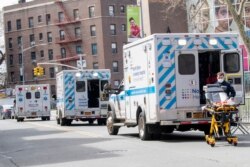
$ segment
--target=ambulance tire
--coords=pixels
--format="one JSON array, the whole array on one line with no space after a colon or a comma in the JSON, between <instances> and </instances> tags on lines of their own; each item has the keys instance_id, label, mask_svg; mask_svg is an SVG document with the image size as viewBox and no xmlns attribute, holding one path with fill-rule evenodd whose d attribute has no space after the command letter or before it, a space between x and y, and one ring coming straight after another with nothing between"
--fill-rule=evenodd
<instances>
[{"instance_id":1,"label":"ambulance tire","mask_svg":"<svg viewBox=\"0 0 250 167\"><path fill-rule=\"evenodd\" d=\"M65 126L66 124L66 119L65 118L61 118L60 120L60 124L61 126Z\"/></svg>"},{"instance_id":2,"label":"ambulance tire","mask_svg":"<svg viewBox=\"0 0 250 167\"><path fill-rule=\"evenodd\" d=\"M102 118L97 120L98 125L106 125L106 119Z\"/></svg>"},{"instance_id":3,"label":"ambulance tire","mask_svg":"<svg viewBox=\"0 0 250 167\"><path fill-rule=\"evenodd\" d=\"M108 114L106 121L106 124L109 135L117 135L119 131L120 126L119 128L119 126L114 126L115 120L114 122L115 118L114 120L115 116L114 114L111 110Z\"/></svg>"},{"instance_id":4,"label":"ambulance tire","mask_svg":"<svg viewBox=\"0 0 250 167\"><path fill-rule=\"evenodd\" d=\"M69 119L66 120L66 125L69 126L70 126L73 120Z\"/></svg>"},{"instance_id":5,"label":"ambulance tire","mask_svg":"<svg viewBox=\"0 0 250 167\"><path fill-rule=\"evenodd\" d=\"M142 112L139 114L138 123L139 136L141 140L150 140L152 136L149 132L149 125L146 124L146 119L145 114L146 113Z\"/></svg>"},{"instance_id":6,"label":"ambulance tire","mask_svg":"<svg viewBox=\"0 0 250 167\"><path fill-rule=\"evenodd\" d=\"M95 120L92 119L88 120L89 124L92 125L94 121Z\"/></svg>"},{"instance_id":7,"label":"ambulance tire","mask_svg":"<svg viewBox=\"0 0 250 167\"><path fill-rule=\"evenodd\" d=\"M45 121L46 119L46 117L41 117L42 121Z\"/></svg>"},{"instance_id":8,"label":"ambulance tire","mask_svg":"<svg viewBox=\"0 0 250 167\"><path fill-rule=\"evenodd\" d=\"M50 117L45 118L49 121L50 121Z\"/></svg>"},{"instance_id":9,"label":"ambulance tire","mask_svg":"<svg viewBox=\"0 0 250 167\"><path fill-rule=\"evenodd\" d=\"M58 118L56 118L57 123L59 126L60 122L60 119Z\"/></svg>"}]
</instances>

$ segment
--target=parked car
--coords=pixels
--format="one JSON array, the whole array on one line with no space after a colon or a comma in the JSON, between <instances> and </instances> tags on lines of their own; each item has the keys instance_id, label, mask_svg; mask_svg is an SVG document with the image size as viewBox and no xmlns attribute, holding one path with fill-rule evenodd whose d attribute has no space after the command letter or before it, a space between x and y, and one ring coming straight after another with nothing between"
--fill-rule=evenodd
<instances>
[{"instance_id":1,"label":"parked car","mask_svg":"<svg viewBox=\"0 0 250 167\"><path fill-rule=\"evenodd\" d=\"M13 105L0 105L0 118L3 119L10 119L11 118L11 114L13 110Z\"/></svg>"}]
</instances>

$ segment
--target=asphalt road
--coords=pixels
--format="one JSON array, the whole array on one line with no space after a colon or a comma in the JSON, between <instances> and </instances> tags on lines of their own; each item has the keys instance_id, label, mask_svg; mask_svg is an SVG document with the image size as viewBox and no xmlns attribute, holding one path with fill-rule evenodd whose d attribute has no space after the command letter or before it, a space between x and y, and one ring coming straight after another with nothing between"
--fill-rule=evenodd
<instances>
[{"instance_id":1,"label":"asphalt road","mask_svg":"<svg viewBox=\"0 0 250 167\"><path fill-rule=\"evenodd\" d=\"M57 124L53 117L51 121L29 120L22 122L17 122L14 120L0 120L0 167L21 167L25 166L44 167L107 167L156 167L160 166L179 167L192 167L196 166L209 167L213 166L218 167L246 167L250 166L249 156L250 150L250 135L242 135L238 130L239 143L237 147L230 145L224 141L218 141L215 147L213 148L206 144L203 133L194 131L192 132L175 132L172 134L164 135L160 140L146 141L141 141L138 137L137 128L121 128L117 136L109 136L105 126L91 125L81 122L73 122L73 126L69 126L62 127Z\"/></svg>"}]
</instances>

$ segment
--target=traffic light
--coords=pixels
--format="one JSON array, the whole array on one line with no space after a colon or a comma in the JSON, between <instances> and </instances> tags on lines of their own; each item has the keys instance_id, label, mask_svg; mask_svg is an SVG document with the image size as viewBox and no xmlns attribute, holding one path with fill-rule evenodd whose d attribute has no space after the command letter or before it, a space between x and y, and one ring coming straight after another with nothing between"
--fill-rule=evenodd
<instances>
[{"instance_id":1,"label":"traffic light","mask_svg":"<svg viewBox=\"0 0 250 167\"><path fill-rule=\"evenodd\" d=\"M35 67L33 70L33 72L34 76L38 76L39 74L38 75L39 71L38 67Z\"/></svg>"},{"instance_id":2,"label":"traffic light","mask_svg":"<svg viewBox=\"0 0 250 167\"><path fill-rule=\"evenodd\" d=\"M39 67L39 72L40 76L43 76L44 74L44 68L43 67Z\"/></svg>"}]
</instances>

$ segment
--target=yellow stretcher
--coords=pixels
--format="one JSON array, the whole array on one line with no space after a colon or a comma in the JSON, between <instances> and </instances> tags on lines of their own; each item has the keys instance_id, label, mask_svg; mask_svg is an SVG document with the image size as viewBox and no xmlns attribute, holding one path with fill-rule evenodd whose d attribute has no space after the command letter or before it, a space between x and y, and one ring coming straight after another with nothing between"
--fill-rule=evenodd
<instances>
[{"instance_id":1,"label":"yellow stretcher","mask_svg":"<svg viewBox=\"0 0 250 167\"><path fill-rule=\"evenodd\" d=\"M234 123L233 116L238 113L238 105L234 104L231 104L226 101L222 102L214 102L210 99L208 98L207 104L203 109L203 111L208 112L211 114L211 124L209 134L205 136L206 142L213 147L215 146L215 139L218 138L225 138L228 143L237 146L238 142L238 137L232 135L231 130L231 124ZM223 92L213 86L213 85L209 87L205 87L205 92L208 93L218 93L216 94ZM212 88L214 89L209 89Z\"/></svg>"}]
</instances>

